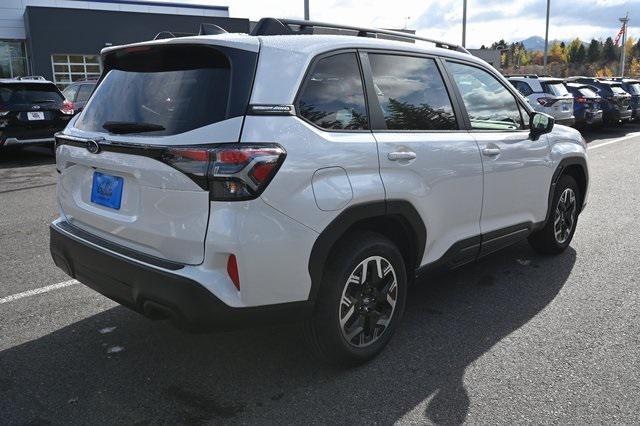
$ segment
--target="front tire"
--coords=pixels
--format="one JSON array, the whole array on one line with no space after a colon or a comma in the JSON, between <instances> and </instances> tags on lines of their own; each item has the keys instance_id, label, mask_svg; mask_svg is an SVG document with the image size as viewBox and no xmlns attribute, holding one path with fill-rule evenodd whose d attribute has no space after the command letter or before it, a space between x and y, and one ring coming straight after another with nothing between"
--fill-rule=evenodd
<instances>
[{"instance_id":1,"label":"front tire","mask_svg":"<svg viewBox=\"0 0 640 426\"><path fill-rule=\"evenodd\" d=\"M529 237L529 243L536 251L542 254L560 254L568 247L573 237L577 225L581 196L575 179L569 175L562 175L556 186L551 206L552 209L547 222L543 228L533 233Z\"/></svg>"},{"instance_id":2,"label":"front tire","mask_svg":"<svg viewBox=\"0 0 640 426\"><path fill-rule=\"evenodd\" d=\"M390 340L404 311L407 287L407 278L403 258L397 247L391 241L376 233L364 231L349 234L332 254L325 267L319 292L313 314L305 323L305 337L312 351L321 359L330 364L341 366L355 366L370 360L381 352Z\"/></svg>"}]
</instances>

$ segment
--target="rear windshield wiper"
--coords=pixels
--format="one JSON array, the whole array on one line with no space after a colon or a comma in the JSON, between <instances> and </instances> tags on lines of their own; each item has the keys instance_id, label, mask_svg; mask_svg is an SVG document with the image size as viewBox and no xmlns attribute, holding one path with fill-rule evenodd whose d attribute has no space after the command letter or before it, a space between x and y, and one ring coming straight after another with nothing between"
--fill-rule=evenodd
<instances>
[{"instance_id":1,"label":"rear windshield wiper","mask_svg":"<svg viewBox=\"0 0 640 426\"><path fill-rule=\"evenodd\" d=\"M140 122L130 122L108 121L103 124L102 127L111 133L120 134L137 133L159 131L165 130L164 126L152 123Z\"/></svg>"},{"instance_id":2,"label":"rear windshield wiper","mask_svg":"<svg viewBox=\"0 0 640 426\"><path fill-rule=\"evenodd\" d=\"M42 99L40 100L33 100L32 103L53 103L57 101L53 99Z\"/></svg>"}]
</instances>

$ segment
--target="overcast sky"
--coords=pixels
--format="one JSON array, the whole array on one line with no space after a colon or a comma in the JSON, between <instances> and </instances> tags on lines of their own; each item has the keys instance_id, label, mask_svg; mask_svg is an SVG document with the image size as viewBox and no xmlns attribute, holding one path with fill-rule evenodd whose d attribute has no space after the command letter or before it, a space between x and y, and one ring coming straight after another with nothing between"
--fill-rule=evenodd
<instances>
[{"instance_id":1,"label":"overcast sky","mask_svg":"<svg viewBox=\"0 0 640 426\"><path fill-rule=\"evenodd\" d=\"M461 41L462 0L310 0L311 19L345 24L391 28L402 28L406 26L422 35L457 43ZM518 41L533 35L544 36L546 0L468 0L467 46L474 48L503 38L508 41ZM577 36L583 39L615 37L620 27L618 18L630 12L629 35L637 39L640 35L640 0L551 0L551 10L550 39L569 39ZM176 2L228 5L231 17L245 17L254 20L267 16L297 18L303 18L303 0L166 0Z\"/></svg>"}]
</instances>

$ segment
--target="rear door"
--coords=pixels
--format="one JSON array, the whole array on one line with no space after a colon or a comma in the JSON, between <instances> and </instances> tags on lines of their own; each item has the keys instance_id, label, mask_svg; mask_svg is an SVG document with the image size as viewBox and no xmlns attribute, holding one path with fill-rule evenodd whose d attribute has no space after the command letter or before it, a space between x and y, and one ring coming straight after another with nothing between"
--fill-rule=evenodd
<instances>
[{"instance_id":1,"label":"rear door","mask_svg":"<svg viewBox=\"0 0 640 426\"><path fill-rule=\"evenodd\" d=\"M454 245L458 248L455 255L447 260L454 264L461 264L476 258L479 246L479 224L482 202L482 166L477 144L472 136L463 129L441 71L439 61L433 57L393 53L378 53L372 51L365 55L365 71L370 67L372 102L373 133L378 144L380 172L388 200L398 199L410 201L418 211L427 228L427 243L423 264L435 261L443 257Z\"/></svg>"},{"instance_id":2,"label":"rear door","mask_svg":"<svg viewBox=\"0 0 640 426\"><path fill-rule=\"evenodd\" d=\"M484 170L484 193L480 226L483 234L483 254L496 250L516 239L529 230L532 224L545 220L552 172L549 146L546 135L532 141L528 128L528 116L513 94L492 74L480 67L466 63L447 61L447 67L460 93L470 124L472 134L480 148Z\"/></svg>"},{"instance_id":3,"label":"rear door","mask_svg":"<svg viewBox=\"0 0 640 426\"><path fill-rule=\"evenodd\" d=\"M217 143L238 142L244 113L248 102L258 48L257 42L242 49L204 45L172 44L126 48L110 52L103 59L105 70L100 83L84 110L58 140L57 167L60 172L58 198L63 217L74 226L114 243L163 259L188 264L200 264L204 257L204 243L209 215L210 194L207 189L208 158L203 158L202 147Z\"/></svg>"}]
</instances>

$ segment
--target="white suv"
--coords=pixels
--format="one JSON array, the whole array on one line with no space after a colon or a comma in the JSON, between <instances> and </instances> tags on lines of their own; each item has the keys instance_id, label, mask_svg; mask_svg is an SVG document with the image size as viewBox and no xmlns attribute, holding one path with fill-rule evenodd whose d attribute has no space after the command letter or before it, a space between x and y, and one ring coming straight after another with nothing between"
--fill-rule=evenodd
<instances>
[{"instance_id":1,"label":"white suv","mask_svg":"<svg viewBox=\"0 0 640 426\"><path fill-rule=\"evenodd\" d=\"M539 77L535 75L508 76L507 78L522 95L527 98L534 110L551 115L557 123L572 126L575 122L573 103L574 101L573 95L569 92L562 79L550 77Z\"/></svg>"},{"instance_id":2,"label":"white suv","mask_svg":"<svg viewBox=\"0 0 640 426\"><path fill-rule=\"evenodd\" d=\"M56 264L73 277L110 298L153 319L169 318L189 329L224 328L275 321L304 320L307 338L316 353L329 362L352 365L363 362L378 354L392 337L404 310L408 286L420 272L436 266L457 267L525 238L541 253L560 253L568 247L587 197L588 175L585 142L576 130L554 124L552 117L532 111L504 78L488 64L459 48L439 42L436 47L363 36L291 34L298 21L263 20L253 35L227 34L166 39L102 50L104 72L96 90L83 112L57 137L58 201L61 216L51 226L51 253ZM381 30L357 29L363 35L391 33ZM306 22L305 31L320 24Z\"/></svg>"}]
</instances>

